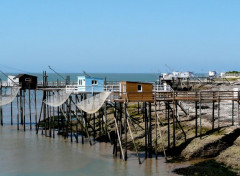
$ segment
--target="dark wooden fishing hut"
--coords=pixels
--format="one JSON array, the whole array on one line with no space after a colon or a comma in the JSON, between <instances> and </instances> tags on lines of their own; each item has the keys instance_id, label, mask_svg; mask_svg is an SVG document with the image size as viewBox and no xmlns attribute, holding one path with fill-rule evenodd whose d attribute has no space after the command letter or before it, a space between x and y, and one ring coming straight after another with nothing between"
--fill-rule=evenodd
<instances>
[{"instance_id":1,"label":"dark wooden fishing hut","mask_svg":"<svg viewBox=\"0 0 240 176\"><path fill-rule=\"evenodd\" d=\"M37 80L37 76L26 74L20 74L15 77L14 76L14 80L18 80L19 85L21 86L20 93L20 108L21 124L24 125L24 131L25 129L25 113L26 115L25 105L26 97L25 99L26 90L28 90L28 101L29 105L28 105L30 120L30 129L32 129L32 125L31 108L31 90L35 90L34 91L35 102L34 100L35 108L35 121L37 117L36 106L36 98ZM19 123L19 120L18 121Z\"/></svg>"},{"instance_id":2,"label":"dark wooden fishing hut","mask_svg":"<svg viewBox=\"0 0 240 176\"><path fill-rule=\"evenodd\" d=\"M24 74L20 74L18 75L13 79L18 79L21 86L21 89L25 90L28 89L33 89L33 90L37 88L37 77L32 75Z\"/></svg>"}]
</instances>

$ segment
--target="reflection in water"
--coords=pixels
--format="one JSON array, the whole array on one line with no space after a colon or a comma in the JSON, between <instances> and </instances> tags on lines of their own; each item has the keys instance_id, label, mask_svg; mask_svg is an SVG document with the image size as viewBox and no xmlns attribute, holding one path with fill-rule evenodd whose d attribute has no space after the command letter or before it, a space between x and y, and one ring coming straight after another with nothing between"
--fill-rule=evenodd
<instances>
[{"instance_id":1,"label":"reflection in water","mask_svg":"<svg viewBox=\"0 0 240 176\"><path fill-rule=\"evenodd\" d=\"M164 158L160 157L157 161L155 158L145 160L140 166L134 153L129 152L129 157L127 163L118 158L114 158L112 154L112 146L107 143L97 143L91 147L87 141L83 146L80 142L78 145L75 141L72 143L58 135L55 139L53 139L40 135L36 135L34 131L29 131L23 132L23 130L17 131L16 126L11 127L9 126L4 126L0 128L0 175L9 176L39 176L45 175L49 176L82 175L80 176L89 175L99 176L114 175L116 176L129 175L127 176L136 175L140 176L145 175L174 175L171 171L177 167L187 166L189 163L181 164L168 164L164 163Z\"/></svg>"}]
</instances>

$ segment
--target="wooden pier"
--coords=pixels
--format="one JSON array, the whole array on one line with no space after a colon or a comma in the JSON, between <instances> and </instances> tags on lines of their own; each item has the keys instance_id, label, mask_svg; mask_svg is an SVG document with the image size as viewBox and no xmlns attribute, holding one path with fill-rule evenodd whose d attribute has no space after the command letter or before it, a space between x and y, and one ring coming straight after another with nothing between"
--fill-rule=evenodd
<instances>
[{"instance_id":1,"label":"wooden pier","mask_svg":"<svg viewBox=\"0 0 240 176\"><path fill-rule=\"evenodd\" d=\"M54 138L56 134L65 136L63 138L70 138L71 143L74 141L83 143L87 140L92 146L97 137L105 136L113 145L113 155L122 159L127 160L128 156L128 136L130 135L139 163L141 163L138 146L136 145L132 127L134 126L131 121L130 115L128 111L128 103L136 103L138 114L142 113L142 118L145 124L143 129L145 141L144 152L145 158L152 158L154 153L156 158L158 157L157 145L160 140L165 155L165 149L161 138L162 134L161 129L161 119L156 109L162 108L167 125L167 149L176 148L176 126L179 126L186 141L188 137L181 124L181 119L177 118L180 110L187 116L188 114L187 110L182 106L182 102L189 102L195 105L195 137L202 136L202 107L203 103L212 103L212 130L220 130L220 111L221 103L225 101L232 101L231 125L240 125L240 113L239 111L240 91L171 91L167 90L135 92L137 91L116 91L113 88L111 94L97 113L89 114L78 108L76 104L88 98L89 95L97 94L97 92L73 92L65 102L60 107L51 107L43 102L60 90L68 85L49 85L47 78L46 72L44 72L42 85L38 86L34 89L29 87L21 88L16 98L16 109L13 109L13 102L10 104L11 108L11 125L13 125L13 111L17 111L17 129L23 128L26 131L26 118L29 118L29 130L35 129L36 133ZM113 110L115 131L113 132L109 131L108 117L110 108ZM41 92L42 96L41 107L38 113L37 104L37 92ZM0 120L2 126L5 123L1 106L0 111ZM29 117L26 117L26 100L28 103ZM0 94L3 94L5 86L1 86ZM217 117L215 117L215 106L217 103ZM154 141L153 139L153 126L155 131ZM217 119L217 127L214 125ZM234 121L237 116L237 123ZM152 149L155 144L155 151ZM34 111L34 117L31 116ZM237 110L237 114L233 113ZM35 124L35 128L31 126Z\"/></svg>"}]
</instances>

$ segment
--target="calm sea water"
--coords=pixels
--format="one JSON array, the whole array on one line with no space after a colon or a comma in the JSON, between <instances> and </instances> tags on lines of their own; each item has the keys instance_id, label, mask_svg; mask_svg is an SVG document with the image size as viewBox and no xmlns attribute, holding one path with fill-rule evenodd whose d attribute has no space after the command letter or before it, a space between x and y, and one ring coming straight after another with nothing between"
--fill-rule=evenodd
<instances>
[{"instance_id":1,"label":"calm sea water","mask_svg":"<svg viewBox=\"0 0 240 176\"><path fill-rule=\"evenodd\" d=\"M163 157L159 157L157 161L154 158L143 161L143 155L142 158L143 164L139 165L136 157L134 153L129 153L127 163L118 158L114 158L112 154L112 146L107 143L97 143L91 146L87 142L84 144L74 142L72 143L60 136L58 136L54 139L40 135L36 135L34 131L29 131L23 132L23 130L17 131L16 126L4 126L0 128L0 176L76 176L121 176L125 175L130 176L145 176L143 175L154 176L159 175L163 176L176 175L171 171L175 168L188 166L191 163L165 163Z\"/></svg>"}]
</instances>

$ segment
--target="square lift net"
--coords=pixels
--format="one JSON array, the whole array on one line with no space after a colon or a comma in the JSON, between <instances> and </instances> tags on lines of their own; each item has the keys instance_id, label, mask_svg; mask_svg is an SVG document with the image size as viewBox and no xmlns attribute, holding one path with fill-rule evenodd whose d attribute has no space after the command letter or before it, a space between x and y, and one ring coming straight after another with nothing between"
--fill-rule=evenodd
<instances>
[{"instance_id":1,"label":"square lift net","mask_svg":"<svg viewBox=\"0 0 240 176\"><path fill-rule=\"evenodd\" d=\"M111 93L112 92L102 92L100 93L95 95L76 104L77 107L82 110L90 114L96 113L103 105L104 103ZM46 104L53 107L58 107L67 101L72 92L65 89L63 89L59 91L54 93L54 95L48 97L44 102Z\"/></svg>"},{"instance_id":2,"label":"square lift net","mask_svg":"<svg viewBox=\"0 0 240 176\"><path fill-rule=\"evenodd\" d=\"M21 87L13 86L12 87L8 87L4 89L2 89L2 91L0 93L0 106L2 106L10 103L14 100L18 93Z\"/></svg>"}]
</instances>

